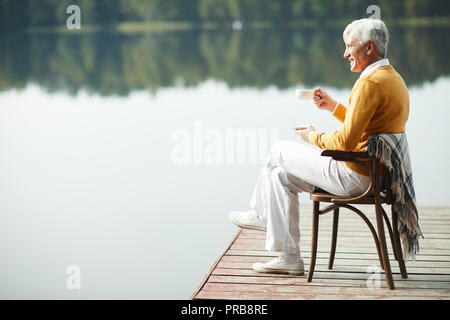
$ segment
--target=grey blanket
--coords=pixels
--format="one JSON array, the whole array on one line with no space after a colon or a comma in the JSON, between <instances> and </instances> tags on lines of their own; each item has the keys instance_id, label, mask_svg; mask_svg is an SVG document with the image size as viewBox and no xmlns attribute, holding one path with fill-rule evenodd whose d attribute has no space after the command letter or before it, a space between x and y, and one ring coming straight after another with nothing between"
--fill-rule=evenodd
<instances>
[{"instance_id":1,"label":"grey blanket","mask_svg":"<svg viewBox=\"0 0 450 320\"><path fill-rule=\"evenodd\" d=\"M424 238L419 226L419 220L417 206L416 206L408 144L405 133L393 134L379 134L369 137L367 149L369 156L378 160L387 167L391 176L391 188L393 196L393 209L398 215L398 229L403 248L403 255L405 260L411 259L415 261L415 256L419 249L419 237Z\"/></svg>"}]
</instances>

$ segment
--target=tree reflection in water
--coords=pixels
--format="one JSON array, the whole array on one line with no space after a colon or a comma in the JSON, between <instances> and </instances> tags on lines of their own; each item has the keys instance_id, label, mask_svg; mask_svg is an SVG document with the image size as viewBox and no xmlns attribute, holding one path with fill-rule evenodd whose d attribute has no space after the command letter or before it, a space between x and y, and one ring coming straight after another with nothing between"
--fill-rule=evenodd
<instances>
[{"instance_id":1,"label":"tree reflection in water","mask_svg":"<svg viewBox=\"0 0 450 320\"><path fill-rule=\"evenodd\" d=\"M3 45L0 49L0 91L12 88L22 88L31 82L39 84L50 92L61 91L75 94L81 89L104 95L127 95L130 91L146 89L156 93L157 89L181 84L186 87L195 86L210 78L225 82L230 87L245 87L264 88L273 85L280 89L301 85L312 88L317 85L332 86L338 88L350 88L358 75L350 72L348 62L342 58L344 47L341 28L302 29L286 28L253 29L248 29L238 32L219 30L196 30L150 34L126 34L107 32L80 34L12 34L3 36ZM399 28L391 28L388 58L409 85L419 85L450 73L450 62L447 58L450 42L447 28Z\"/></svg>"}]
</instances>

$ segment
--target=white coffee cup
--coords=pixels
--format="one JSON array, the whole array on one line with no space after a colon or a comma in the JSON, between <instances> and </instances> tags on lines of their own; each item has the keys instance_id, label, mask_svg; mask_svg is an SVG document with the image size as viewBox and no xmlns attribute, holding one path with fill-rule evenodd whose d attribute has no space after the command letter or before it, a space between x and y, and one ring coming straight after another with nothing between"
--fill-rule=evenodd
<instances>
[{"instance_id":1,"label":"white coffee cup","mask_svg":"<svg viewBox=\"0 0 450 320\"><path fill-rule=\"evenodd\" d=\"M296 89L295 92L297 98L301 100L306 100L313 99L314 95L314 91L310 90L306 90Z\"/></svg>"}]
</instances>

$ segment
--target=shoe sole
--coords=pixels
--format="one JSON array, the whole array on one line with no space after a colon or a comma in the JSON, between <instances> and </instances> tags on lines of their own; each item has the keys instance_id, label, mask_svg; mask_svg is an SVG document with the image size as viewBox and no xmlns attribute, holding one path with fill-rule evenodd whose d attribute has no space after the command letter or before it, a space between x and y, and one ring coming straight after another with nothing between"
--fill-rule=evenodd
<instances>
[{"instance_id":1,"label":"shoe sole","mask_svg":"<svg viewBox=\"0 0 450 320\"><path fill-rule=\"evenodd\" d=\"M296 275L304 275L304 270L302 271L291 270L285 269L269 269L258 267L253 266L253 269L258 272L265 273L285 274Z\"/></svg>"},{"instance_id":2,"label":"shoe sole","mask_svg":"<svg viewBox=\"0 0 450 320\"><path fill-rule=\"evenodd\" d=\"M261 269L253 267L253 270L257 271L255 272L267 273L286 274L297 276L301 276L305 275L305 271L300 271L277 269L267 269L261 268Z\"/></svg>"},{"instance_id":3,"label":"shoe sole","mask_svg":"<svg viewBox=\"0 0 450 320\"><path fill-rule=\"evenodd\" d=\"M261 227L250 225L241 224L239 221L234 219L230 217L230 220L236 225L241 228L255 230L266 232L267 230L267 228L265 227Z\"/></svg>"}]
</instances>

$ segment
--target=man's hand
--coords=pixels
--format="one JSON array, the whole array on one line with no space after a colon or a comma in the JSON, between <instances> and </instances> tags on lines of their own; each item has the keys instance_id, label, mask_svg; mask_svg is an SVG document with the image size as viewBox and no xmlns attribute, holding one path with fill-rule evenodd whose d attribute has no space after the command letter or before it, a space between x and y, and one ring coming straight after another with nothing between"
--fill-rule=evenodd
<instances>
[{"instance_id":1,"label":"man's hand","mask_svg":"<svg viewBox=\"0 0 450 320\"><path fill-rule=\"evenodd\" d=\"M323 89L319 88L318 88L314 90L314 95L313 99L318 108L323 110L327 110L331 112L333 111L337 103L337 102L330 97Z\"/></svg>"},{"instance_id":2,"label":"man's hand","mask_svg":"<svg viewBox=\"0 0 450 320\"><path fill-rule=\"evenodd\" d=\"M316 131L315 127L311 125L307 125L309 126L305 129L299 129L295 130L295 133L299 135L300 135L301 139L304 141L309 143L309 134L314 131Z\"/></svg>"}]
</instances>

